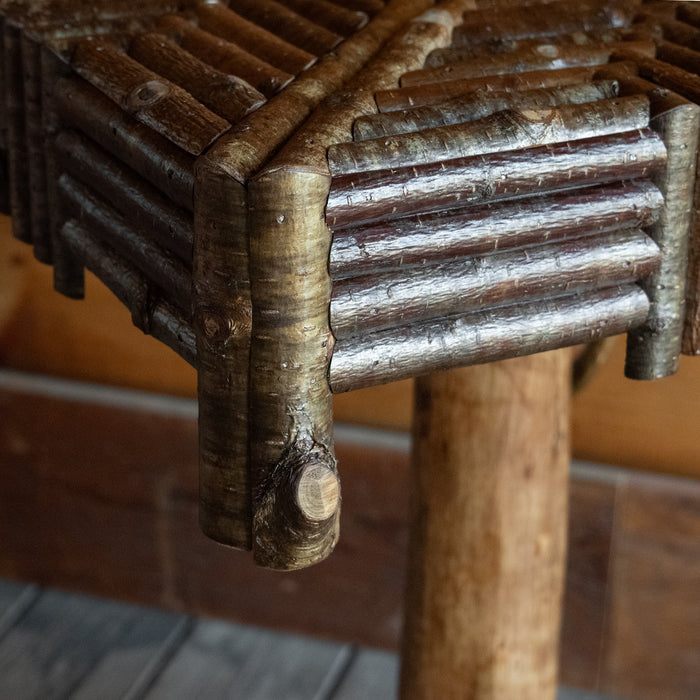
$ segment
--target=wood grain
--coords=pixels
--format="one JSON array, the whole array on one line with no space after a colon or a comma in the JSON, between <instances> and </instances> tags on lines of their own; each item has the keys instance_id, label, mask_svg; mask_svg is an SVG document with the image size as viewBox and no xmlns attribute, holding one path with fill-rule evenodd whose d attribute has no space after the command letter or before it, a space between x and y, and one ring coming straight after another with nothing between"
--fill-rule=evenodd
<instances>
[{"instance_id":1,"label":"wood grain","mask_svg":"<svg viewBox=\"0 0 700 700\"><path fill-rule=\"evenodd\" d=\"M479 700L510 698L542 700L555 698L557 679L557 649L565 563L568 454L568 417L570 353L563 351L427 376L417 380L412 472L411 535L402 662L401 697L407 700L439 697L451 700L466 696Z\"/></svg>"}]
</instances>

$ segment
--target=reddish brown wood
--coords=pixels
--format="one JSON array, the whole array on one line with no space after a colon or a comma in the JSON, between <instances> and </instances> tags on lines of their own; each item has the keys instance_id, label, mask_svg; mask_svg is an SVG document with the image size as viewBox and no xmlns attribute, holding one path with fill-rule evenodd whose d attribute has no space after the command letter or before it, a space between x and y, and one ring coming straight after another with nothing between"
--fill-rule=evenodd
<instances>
[{"instance_id":1,"label":"reddish brown wood","mask_svg":"<svg viewBox=\"0 0 700 700\"><path fill-rule=\"evenodd\" d=\"M265 102L265 96L241 78L223 73L209 66L180 47L175 43L159 34L149 33L134 38L129 49L130 55L151 70L185 89L205 106L231 123L235 123Z\"/></svg>"},{"instance_id":2,"label":"reddish brown wood","mask_svg":"<svg viewBox=\"0 0 700 700\"><path fill-rule=\"evenodd\" d=\"M556 694L558 645L565 562L568 464L569 460L568 419L570 355L566 350L423 377L416 381L412 468L411 535L402 656L401 697L406 700L469 697L479 700L518 698L525 700L553 700Z\"/></svg>"},{"instance_id":3,"label":"reddish brown wood","mask_svg":"<svg viewBox=\"0 0 700 700\"><path fill-rule=\"evenodd\" d=\"M59 117L66 126L79 129L113 155L133 169L167 196L177 205L193 211L194 158L161 136L123 112L120 108L85 81L73 78L62 80L56 90L56 107Z\"/></svg>"},{"instance_id":4,"label":"reddish brown wood","mask_svg":"<svg viewBox=\"0 0 700 700\"><path fill-rule=\"evenodd\" d=\"M284 5L305 18L326 29L341 36L348 36L362 27L367 23L368 17L366 13L355 10L346 9L337 3L326 0L285 0Z\"/></svg>"},{"instance_id":5,"label":"reddish brown wood","mask_svg":"<svg viewBox=\"0 0 700 700\"><path fill-rule=\"evenodd\" d=\"M165 15L156 25L157 30L176 41L187 51L212 67L226 74L238 76L252 85L267 97L271 97L294 78L288 71L294 66L289 65L285 71L232 43L194 26L183 18L175 15Z\"/></svg>"},{"instance_id":6,"label":"reddish brown wood","mask_svg":"<svg viewBox=\"0 0 700 700\"><path fill-rule=\"evenodd\" d=\"M199 155L230 127L230 123L214 114L181 88L144 67L113 45L99 39L87 39L78 43L72 54L71 64L74 70L119 105L126 112L192 155Z\"/></svg>"},{"instance_id":7,"label":"reddish brown wood","mask_svg":"<svg viewBox=\"0 0 700 700\"><path fill-rule=\"evenodd\" d=\"M386 112L438 104L460 96L481 91L510 91L557 87L579 83L589 82L596 79L601 67L588 66L554 70L547 70L508 74L463 80L447 81L411 87L379 91L375 96L379 111ZM614 65L619 73L637 74L636 65L631 61ZM611 77L608 72L603 78Z\"/></svg>"}]
</instances>

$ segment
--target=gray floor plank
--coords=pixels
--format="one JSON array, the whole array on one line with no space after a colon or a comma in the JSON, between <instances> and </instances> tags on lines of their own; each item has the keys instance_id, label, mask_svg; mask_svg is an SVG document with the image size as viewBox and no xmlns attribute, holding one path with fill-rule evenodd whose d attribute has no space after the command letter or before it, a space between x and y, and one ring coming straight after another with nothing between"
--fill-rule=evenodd
<instances>
[{"instance_id":1,"label":"gray floor plank","mask_svg":"<svg viewBox=\"0 0 700 700\"><path fill-rule=\"evenodd\" d=\"M197 623L192 633L145 697L148 700L223 700L227 698L245 700L313 700L327 677L333 670L336 659L345 652L343 646L311 639L216 621L203 620Z\"/></svg>"},{"instance_id":2,"label":"gray floor plank","mask_svg":"<svg viewBox=\"0 0 700 700\"><path fill-rule=\"evenodd\" d=\"M363 649L359 650L353 662L333 695L331 700L390 700L397 697L398 687L399 659L397 655L386 652L376 651Z\"/></svg>"},{"instance_id":3,"label":"gray floor plank","mask_svg":"<svg viewBox=\"0 0 700 700\"><path fill-rule=\"evenodd\" d=\"M180 617L149 609L47 590L6 634L0 643L0 697L16 700L47 700L70 697L110 699L123 697L178 623Z\"/></svg>"}]
</instances>

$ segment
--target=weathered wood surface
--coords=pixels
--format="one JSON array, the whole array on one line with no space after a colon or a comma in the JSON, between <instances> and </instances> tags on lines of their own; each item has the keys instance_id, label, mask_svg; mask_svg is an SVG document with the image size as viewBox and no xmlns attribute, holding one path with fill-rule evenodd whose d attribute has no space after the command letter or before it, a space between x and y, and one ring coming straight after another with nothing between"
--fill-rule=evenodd
<instances>
[{"instance_id":1,"label":"weathered wood surface","mask_svg":"<svg viewBox=\"0 0 700 700\"><path fill-rule=\"evenodd\" d=\"M523 193L536 194L619 180L623 178L647 177L660 170L665 165L665 148L660 138L647 128L639 131L530 148L525 150L482 155L414 167L357 173L334 178L326 209L327 223L333 230L416 214L448 210L516 196Z\"/></svg>"},{"instance_id":2,"label":"weathered wood surface","mask_svg":"<svg viewBox=\"0 0 700 700\"><path fill-rule=\"evenodd\" d=\"M647 227L654 221L663 202L661 192L649 182L606 185L555 194L471 207L460 212L448 212L407 218L357 229L343 229L334 234L330 257L330 270L334 280L377 271L413 265L423 265L460 256L475 255L574 236L613 230L622 227Z\"/></svg>"},{"instance_id":3,"label":"weathered wood surface","mask_svg":"<svg viewBox=\"0 0 700 700\"><path fill-rule=\"evenodd\" d=\"M646 319L649 309L648 297L636 285L618 288L610 288L578 296L562 297L481 311L436 321L337 340L330 366L330 384L336 393L403 379L421 374L465 365L485 363L591 341L607 335L614 335L634 328Z\"/></svg>"},{"instance_id":4,"label":"weathered wood surface","mask_svg":"<svg viewBox=\"0 0 700 700\"><path fill-rule=\"evenodd\" d=\"M350 35L368 23L368 15L364 12L357 10L350 10L337 3L326 0L285 0L285 5L293 11L332 32L344 37Z\"/></svg>"},{"instance_id":5,"label":"weathered wood surface","mask_svg":"<svg viewBox=\"0 0 700 700\"><path fill-rule=\"evenodd\" d=\"M439 105L357 117L353 125L353 138L357 141L419 131L429 128L446 126L481 118L505 109L521 109L526 107L540 109L568 103L577 104L616 97L618 93L617 82L608 80L590 83L515 92L493 92L465 95Z\"/></svg>"},{"instance_id":6,"label":"weathered wood surface","mask_svg":"<svg viewBox=\"0 0 700 700\"><path fill-rule=\"evenodd\" d=\"M452 125L427 129L417 133L401 134L356 142L339 143L328 148L329 169L333 177L384 169L405 169L411 166L444 164L448 161L477 155L519 150L547 144L603 137L613 134L646 128L649 121L648 99L644 95L603 100L581 104L562 104L541 109L535 107L509 108L480 119Z\"/></svg>"},{"instance_id":7,"label":"weathered wood surface","mask_svg":"<svg viewBox=\"0 0 700 700\"><path fill-rule=\"evenodd\" d=\"M628 348L625 369L626 376L638 379L649 379L665 377L677 371L681 351L685 311L686 283L688 245L693 207L700 113L698 106L678 98L674 107L653 117L651 124L663 138L668 152L667 169L655 176L655 182L664 195L665 203L661 216L649 232L661 249L662 263L660 269L641 284L651 300L650 314L646 323L628 336Z\"/></svg>"},{"instance_id":8,"label":"weathered wood surface","mask_svg":"<svg viewBox=\"0 0 700 700\"><path fill-rule=\"evenodd\" d=\"M601 287L635 281L657 272L661 264L660 250L646 234L638 230L628 230L558 242L543 244L513 251L498 252L442 263L427 265L409 271L402 269L395 271L352 278L335 283L330 309L330 324L336 339L388 328L396 328L431 319L436 319L520 301L581 292Z\"/></svg>"},{"instance_id":9,"label":"weathered wood surface","mask_svg":"<svg viewBox=\"0 0 700 700\"><path fill-rule=\"evenodd\" d=\"M99 39L85 39L78 43L71 56L71 65L75 71L120 106L122 110L192 155L199 155L230 128L230 123L209 110L183 89L143 66L115 46Z\"/></svg>"},{"instance_id":10,"label":"weathered wood surface","mask_svg":"<svg viewBox=\"0 0 700 700\"><path fill-rule=\"evenodd\" d=\"M244 80L236 76L218 71L181 48L174 42L159 34L149 33L135 37L129 47L129 54L143 65L161 76L182 87L200 102L213 112L231 123L235 123L265 102L265 96Z\"/></svg>"},{"instance_id":11,"label":"weathered wood surface","mask_svg":"<svg viewBox=\"0 0 700 700\"><path fill-rule=\"evenodd\" d=\"M466 696L479 700L518 698L525 700L554 700L558 678L557 656L565 566L569 452L568 423L570 352L562 351L421 377L416 382L412 469L411 532L402 657L401 699L405 700L456 699Z\"/></svg>"},{"instance_id":12,"label":"weathered wood surface","mask_svg":"<svg viewBox=\"0 0 700 700\"><path fill-rule=\"evenodd\" d=\"M384 90L380 91L374 96L380 112L387 112L439 104L469 93L497 91L517 91L530 89L551 88L589 82L596 79L614 77L610 74L614 70L621 74L637 74L636 65L631 61L622 61L612 66L605 66L605 75L600 76L603 66L589 66L551 70L543 70L483 77L426 84L417 86Z\"/></svg>"},{"instance_id":13,"label":"weathered wood surface","mask_svg":"<svg viewBox=\"0 0 700 700\"><path fill-rule=\"evenodd\" d=\"M650 40L625 41L619 44L602 44L598 46L559 46L554 43L543 43L538 46L525 48L501 54L489 55L480 58L454 61L441 66L434 66L407 73L401 78L401 87L408 87L450 80L470 79L493 75L518 73L542 70L557 70L585 66L594 66L607 63L611 55L617 50L632 50L653 58L655 54L655 43Z\"/></svg>"},{"instance_id":14,"label":"weathered wood surface","mask_svg":"<svg viewBox=\"0 0 700 700\"><path fill-rule=\"evenodd\" d=\"M111 100L84 81L73 78L61 81L55 92L57 115L66 123L80 130L159 189L179 206L193 211L194 165L193 157L124 112Z\"/></svg>"},{"instance_id":15,"label":"weathered wood surface","mask_svg":"<svg viewBox=\"0 0 700 700\"><path fill-rule=\"evenodd\" d=\"M54 145L61 168L96 192L123 216L128 218L130 225L178 256L186 264L191 264L193 239L193 221L186 211L177 207L156 189L140 178L131 170L78 132L64 130L55 137Z\"/></svg>"}]
</instances>

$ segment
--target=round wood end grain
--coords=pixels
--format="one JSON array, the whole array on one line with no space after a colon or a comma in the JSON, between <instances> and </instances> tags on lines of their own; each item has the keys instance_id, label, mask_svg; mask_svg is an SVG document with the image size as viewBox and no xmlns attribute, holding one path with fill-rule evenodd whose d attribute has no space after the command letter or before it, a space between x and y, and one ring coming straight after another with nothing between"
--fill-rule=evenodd
<instances>
[{"instance_id":1,"label":"round wood end grain","mask_svg":"<svg viewBox=\"0 0 700 700\"><path fill-rule=\"evenodd\" d=\"M319 464L314 464L306 467L298 478L296 490L296 501L301 511L307 519L314 521L323 521L329 518L337 511L340 495L339 482L336 474L326 466Z\"/></svg>"}]
</instances>

